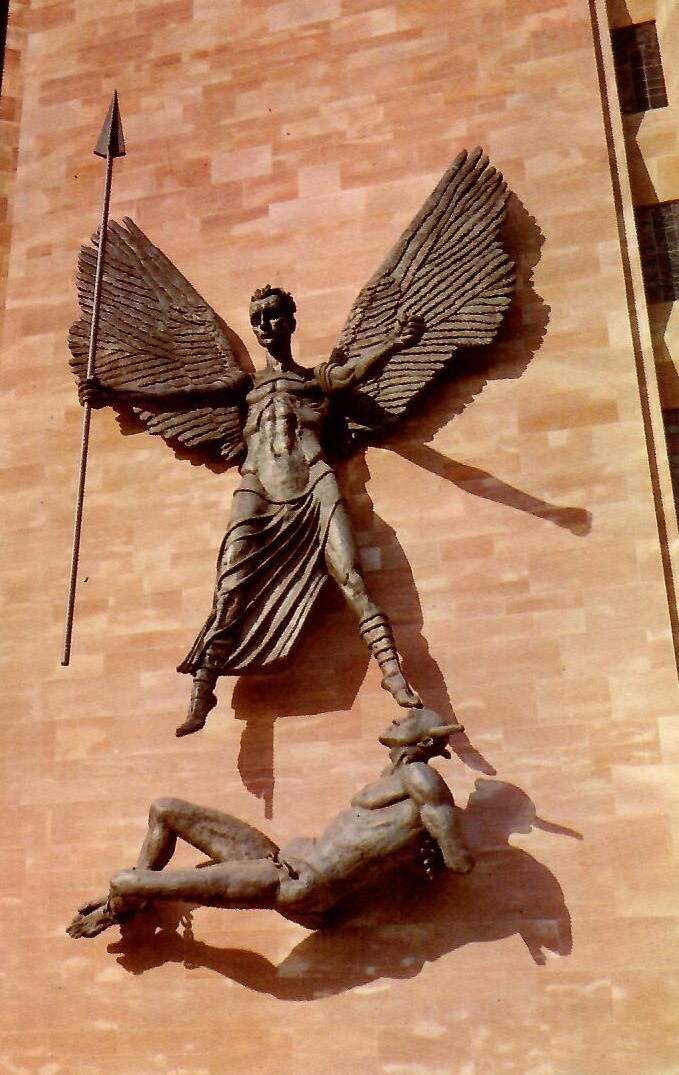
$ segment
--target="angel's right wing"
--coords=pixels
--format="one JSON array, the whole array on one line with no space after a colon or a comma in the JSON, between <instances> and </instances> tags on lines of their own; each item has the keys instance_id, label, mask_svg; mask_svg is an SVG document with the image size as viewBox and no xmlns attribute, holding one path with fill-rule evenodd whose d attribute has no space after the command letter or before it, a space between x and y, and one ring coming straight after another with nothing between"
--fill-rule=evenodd
<instances>
[{"instance_id":1,"label":"angel's right wing","mask_svg":"<svg viewBox=\"0 0 679 1075\"><path fill-rule=\"evenodd\" d=\"M108 389L151 396L154 385L178 395L185 393L190 405L179 407L160 401L132 408L150 432L190 448L213 448L227 461L234 458L243 451L241 409L242 399L252 383L250 374L243 367L248 361L247 352L240 356L234 347L235 336L180 272L131 220L125 217L124 226L110 221L107 231L98 328L96 375ZM92 312L95 272L99 234L94 235L91 246L81 247L78 268L78 288L81 316L70 330L71 368L81 381L85 378ZM217 382L225 388L218 405L212 406L190 397L212 390Z\"/></svg>"}]
</instances>

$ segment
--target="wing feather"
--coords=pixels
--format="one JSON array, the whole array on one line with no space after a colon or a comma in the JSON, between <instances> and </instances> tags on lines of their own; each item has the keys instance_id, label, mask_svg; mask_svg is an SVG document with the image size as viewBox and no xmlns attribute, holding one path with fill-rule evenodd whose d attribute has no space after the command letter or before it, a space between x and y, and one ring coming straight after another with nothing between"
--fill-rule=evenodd
<instances>
[{"instance_id":1,"label":"wing feather","mask_svg":"<svg viewBox=\"0 0 679 1075\"><path fill-rule=\"evenodd\" d=\"M343 405L353 429L376 430L398 419L460 348L487 344L493 341L514 292L514 266L500 243L499 232L505 215L507 188L502 176L492 166L479 148L459 153L425 203L372 278L359 293L340 337L339 347L349 359L384 340L403 316L423 317L427 325L423 338L415 345L393 355L381 370L343 393Z\"/></svg>"},{"instance_id":2,"label":"wing feather","mask_svg":"<svg viewBox=\"0 0 679 1075\"><path fill-rule=\"evenodd\" d=\"M173 390L194 392L207 391L219 380L233 393L233 404L216 406L192 405L181 411L168 409L167 405L133 407L135 412L151 433L187 446L216 448L224 460L233 458L242 451L241 402L251 382L244 348L236 350L234 335L176 267L128 217L120 224L112 220L107 229L95 373L110 389L142 391L158 386ZM86 374L99 234L94 234L91 245L83 246L79 253L77 286L81 315L70 331L71 368L81 381Z\"/></svg>"}]
</instances>

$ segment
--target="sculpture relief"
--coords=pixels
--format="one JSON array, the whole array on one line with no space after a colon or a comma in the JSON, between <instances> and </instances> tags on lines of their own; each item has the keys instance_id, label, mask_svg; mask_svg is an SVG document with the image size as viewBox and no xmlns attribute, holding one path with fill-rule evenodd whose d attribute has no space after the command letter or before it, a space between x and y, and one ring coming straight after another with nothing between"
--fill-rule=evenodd
<instances>
[{"instance_id":1,"label":"sculpture relief","mask_svg":"<svg viewBox=\"0 0 679 1075\"><path fill-rule=\"evenodd\" d=\"M224 908L268 908L312 930L327 924L345 901L359 891L387 881L390 874L416 873L425 885L445 869L465 874L474 864L460 834L457 806L445 781L428 763L436 756L450 757L447 746L450 735L464 729L458 724L442 724L439 715L421 707L389 727L379 739L389 750L390 764L377 780L363 787L317 839L296 838L281 848L252 826L232 816L176 799L160 799L151 806L148 830L135 868L113 876L107 896L82 906L67 929L71 937L92 937L140 912L155 900L174 900ZM209 857L210 863L197 868L166 871L179 838Z\"/></svg>"},{"instance_id":2,"label":"sculpture relief","mask_svg":"<svg viewBox=\"0 0 679 1075\"><path fill-rule=\"evenodd\" d=\"M96 378L86 376L98 237L81 251L78 282L82 316L71 330L72 367L79 380L81 401L96 405L131 406L149 431L199 454L213 448L223 461L241 461L241 479L219 556L212 610L179 670L194 677L189 712L176 735L199 731L216 702L215 687L219 677L272 668L291 654L325 580L332 578L355 614L360 635L381 668L382 685L402 708L422 714L420 697L404 676L389 619L370 597L360 570L355 542L331 464L332 457L373 434L382 433L406 413L461 348L491 343L497 332L513 291L513 268L497 237L505 212L506 186L480 150L460 153L384 262L359 294L331 358L310 370L295 362L290 344L295 328L295 302L285 290L266 286L251 296L250 318L255 336L266 353L266 368L253 374L230 330L167 258L130 220L107 225Z\"/></svg>"}]
</instances>

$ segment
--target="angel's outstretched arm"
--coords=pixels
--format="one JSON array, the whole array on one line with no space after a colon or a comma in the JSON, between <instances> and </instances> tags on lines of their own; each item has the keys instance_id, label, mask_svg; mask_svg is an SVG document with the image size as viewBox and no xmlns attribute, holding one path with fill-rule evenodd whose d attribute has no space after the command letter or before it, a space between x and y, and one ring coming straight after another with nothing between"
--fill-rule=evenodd
<instances>
[{"instance_id":1,"label":"angel's outstretched arm","mask_svg":"<svg viewBox=\"0 0 679 1075\"><path fill-rule=\"evenodd\" d=\"M147 407L162 404L164 408L175 410L194 408L203 405L231 405L237 402L251 384L251 378L243 372L242 375L222 379L216 377L211 384L200 388L155 384L141 388L127 387L116 387L106 384L96 377L83 380L79 383L78 393L81 404L89 403L94 409L119 403L142 407Z\"/></svg>"},{"instance_id":2,"label":"angel's outstretched arm","mask_svg":"<svg viewBox=\"0 0 679 1075\"><path fill-rule=\"evenodd\" d=\"M348 357L340 349L334 353L329 362L322 366L324 387L328 391L336 391L348 388L360 382L371 374L378 372L379 368L393 355L415 345L423 336L426 326L422 318L414 316L399 318L397 329L379 344L365 349L355 357Z\"/></svg>"}]
</instances>

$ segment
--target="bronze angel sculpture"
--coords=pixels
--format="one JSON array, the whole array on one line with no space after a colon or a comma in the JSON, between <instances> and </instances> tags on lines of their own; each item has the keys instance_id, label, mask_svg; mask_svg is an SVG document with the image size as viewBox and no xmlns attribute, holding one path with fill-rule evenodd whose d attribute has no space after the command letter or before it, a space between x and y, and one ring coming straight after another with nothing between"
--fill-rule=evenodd
<instances>
[{"instance_id":1,"label":"bronze angel sculpture","mask_svg":"<svg viewBox=\"0 0 679 1075\"><path fill-rule=\"evenodd\" d=\"M308 369L297 364L291 350L296 308L292 296L275 286L258 289L250 301L250 320L256 338L266 352L266 368L251 374L227 326L174 266L131 220L108 225L99 330L96 379L86 379L86 365L98 236L80 252L78 288L82 315L70 331L71 365L80 382L80 397L96 406L128 404L151 433L203 455L210 448L226 461L240 461L241 482L235 493L228 528L219 553L213 608L179 670L194 677L188 718L176 729L179 736L199 731L216 702L215 687L219 677L269 669L289 657L326 578L333 578L356 616L361 637L380 665L383 687L406 709L421 707L421 700L404 676L389 620L366 590L348 517L328 458L327 429L342 426L345 445L390 426L402 416L461 348L492 343L512 297L514 268L498 239L508 197L504 180L479 149L460 152L377 272L359 293L330 360Z\"/></svg>"}]
</instances>

